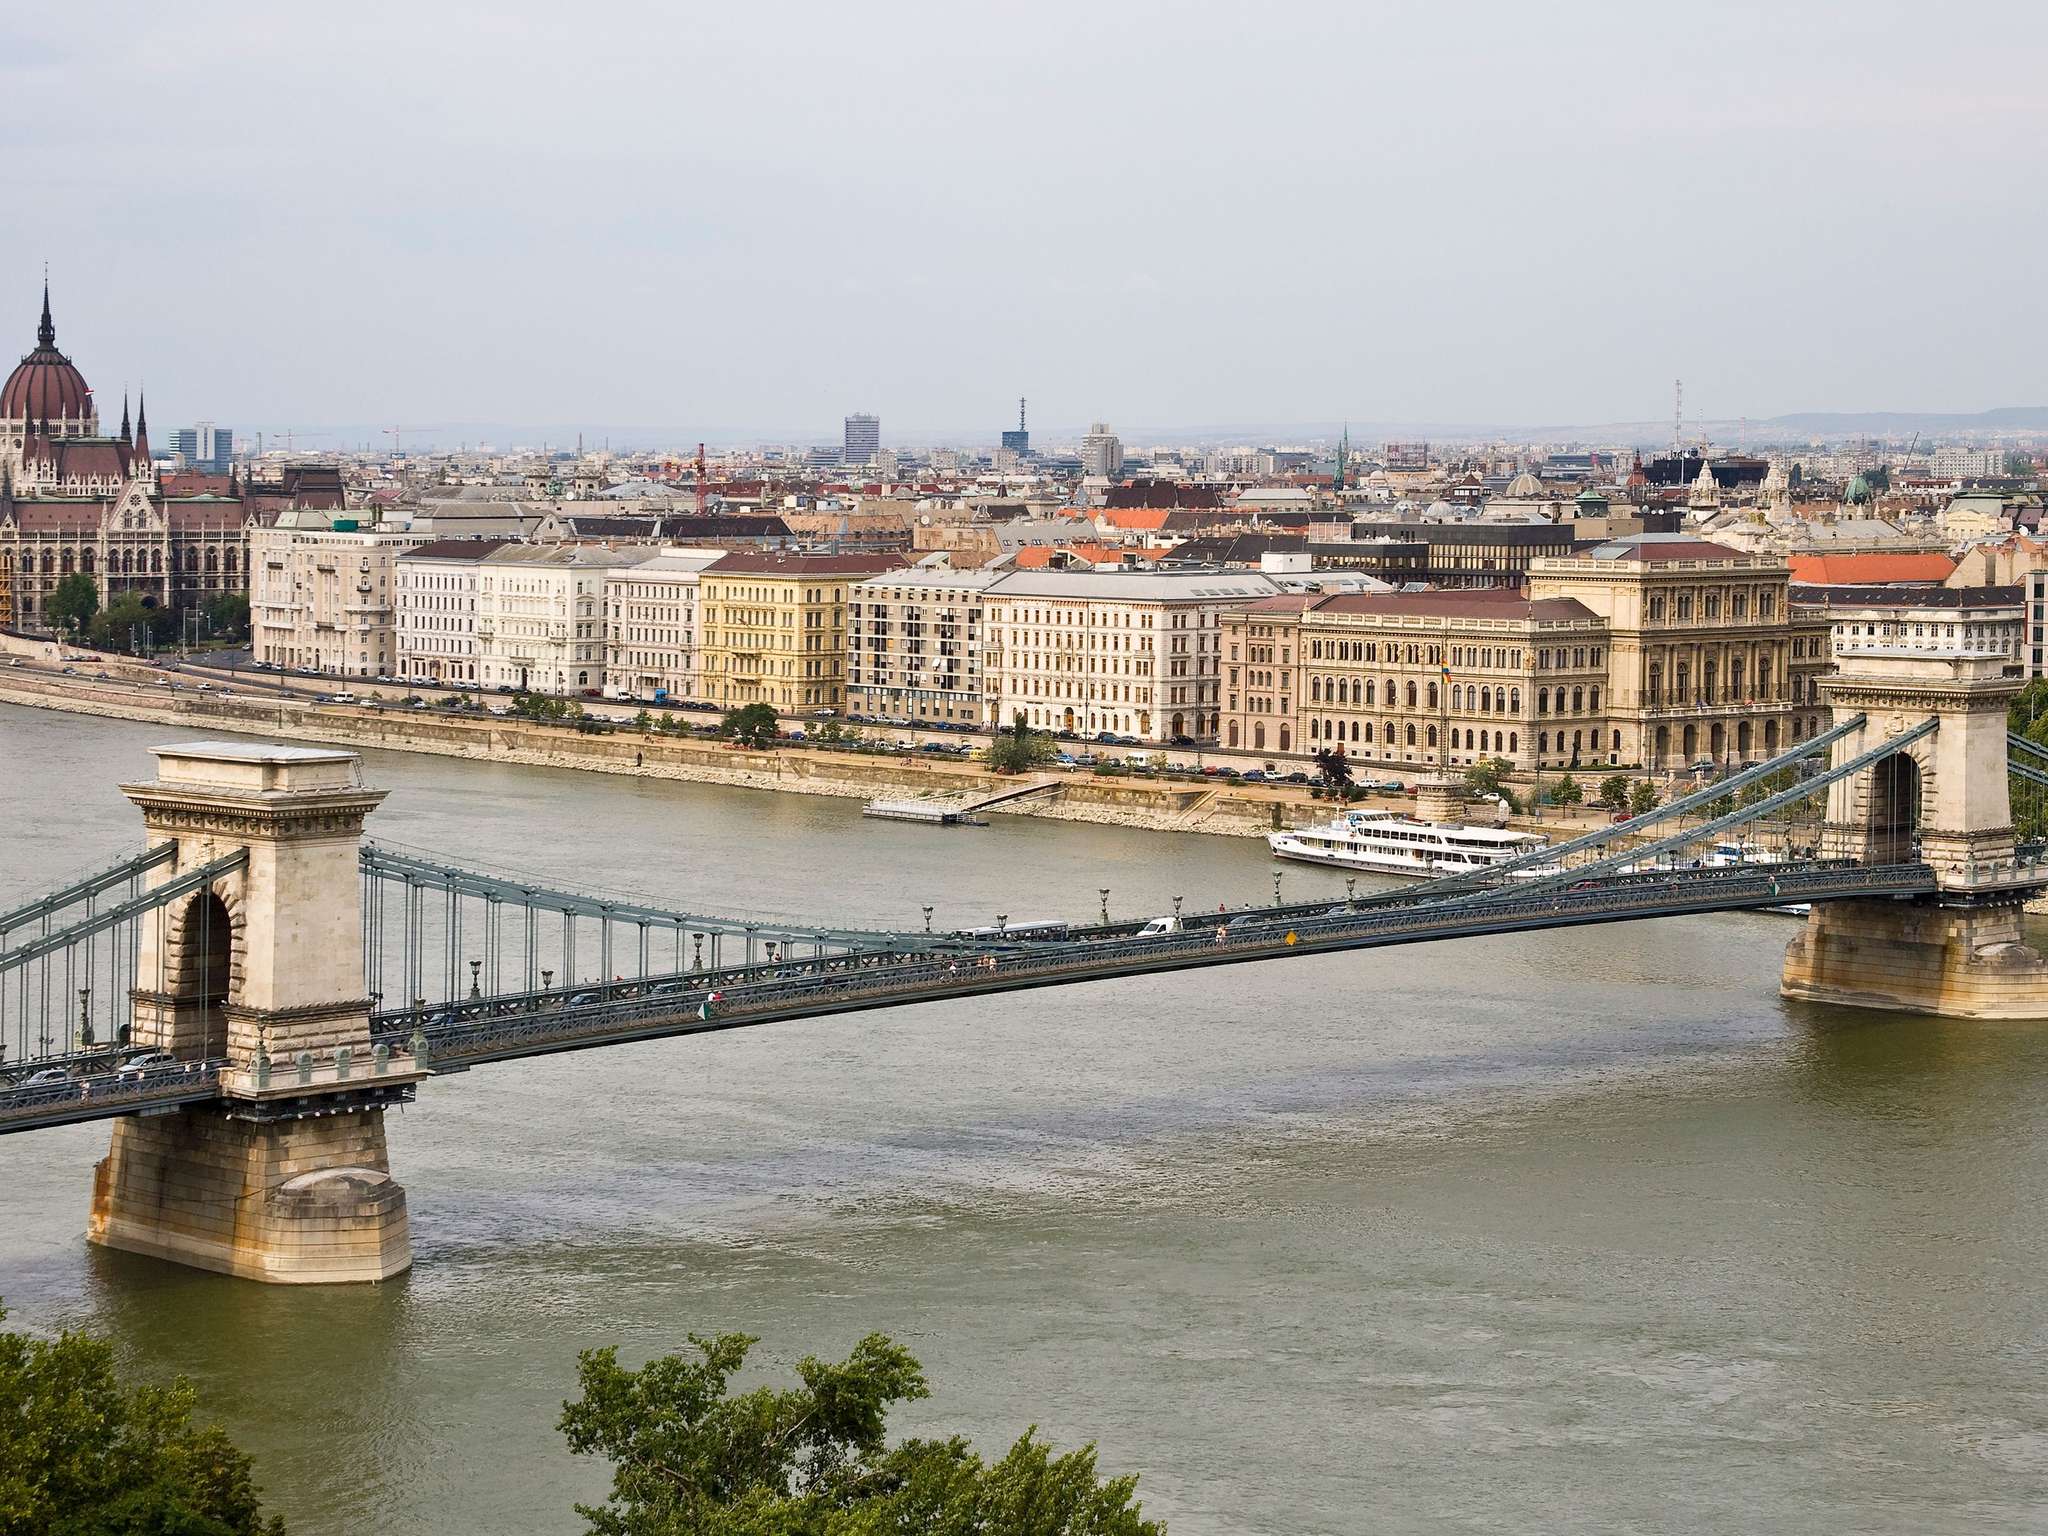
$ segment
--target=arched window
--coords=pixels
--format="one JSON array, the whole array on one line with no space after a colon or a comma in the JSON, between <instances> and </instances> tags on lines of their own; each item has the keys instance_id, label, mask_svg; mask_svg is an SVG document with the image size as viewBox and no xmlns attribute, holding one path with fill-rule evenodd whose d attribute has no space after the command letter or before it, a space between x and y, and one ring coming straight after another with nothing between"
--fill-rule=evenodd
<instances>
[{"instance_id":1,"label":"arched window","mask_svg":"<svg viewBox=\"0 0 2048 1536\"><path fill-rule=\"evenodd\" d=\"M90 548L81 552L80 560L82 572L86 574L94 574L96 566L96 552Z\"/></svg>"},{"instance_id":2,"label":"arched window","mask_svg":"<svg viewBox=\"0 0 2048 1536\"><path fill-rule=\"evenodd\" d=\"M1436 725L1430 725L1427 729L1427 735L1426 746L1433 748L1438 745L1438 734Z\"/></svg>"},{"instance_id":3,"label":"arched window","mask_svg":"<svg viewBox=\"0 0 2048 1536\"><path fill-rule=\"evenodd\" d=\"M1395 681L1390 678L1383 681L1383 702L1385 707L1392 708L1397 704L1397 693Z\"/></svg>"},{"instance_id":4,"label":"arched window","mask_svg":"<svg viewBox=\"0 0 2048 1536\"><path fill-rule=\"evenodd\" d=\"M1411 680L1406 684L1406 700L1408 707L1413 708L1417 706L1418 700L1418 693L1417 684Z\"/></svg>"},{"instance_id":5,"label":"arched window","mask_svg":"<svg viewBox=\"0 0 2048 1536\"><path fill-rule=\"evenodd\" d=\"M1509 708L1512 713L1519 715L1521 708L1521 698L1520 691L1518 687L1510 689L1511 700Z\"/></svg>"},{"instance_id":6,"label":"arched window","mask_svg":"<svg viewBox=\"0 0 2048 1536\"><path fill-rule=\"evenodd\" d=\"M1310 737L1311 741L1319 740L1322 734L1320 717L1310 719Z\"/></svg>"},{"instance_id":7,"label":"arched window","mask_svg":"<svg viewBox=\"0 0 2048 1536\"><path fill-rule=\"evenodd\" d=\"M1416 743L1416 726L1411 722L1406 727L1406 745L1413 747Z\"/></svg>"},{"instance_id":8,"label":"arched window","mask_svg":"<svg viewBox=\"0 0 2048 1536\"><path fill-rule=\"evenodd\" d=\"M1229 747L1236 748L1239 744L1240 735L1239 730L1239 723L1234 719L1230 722L1228 730Z\"/></svg>"},{"instance_id":9,"label":"arched window","mask_svg":"<svg viewBox=\"0 0 2048 1536\"><path fill-rule=\"evenodd\" d=\"M54 574L55 564L54 552L46 549L42 556L42 574L47 575Z\"/></svg>"},{"instance_id":10,"label":"arched window","mask_svg":"<svg viewBox=\"0 0 2048 1536\"><path fill-rule=\"evenodd\" d=\"M1438 684L1432 681L1427 686L1427 707L1434 710L1438 705L1439 693Z\"/></svg>"},{"instance_id":11,"label":"arched window","mask_svg":"<svg viewBox=\"0 0 2048 1536\"><path fill-rule=\"evenodd\" d=\"M238 573L238 552L235 548L231 547L224 552L224 570L230 575Z\"/></svg>"},{"instance_id":12,"label":"arched window","mask_svg":"<svg viewBox=\"0 0 2048 1536\"><path fill-rule=\"evenodd\" d=\"M1253 746L1255 750L1262 750L1265 745L1265 727L1263 722L1256 722L1253 728Z\"/></svg>"},{"instance_id":13,"label":"arched window","mask_svg":"<svg viewBox=\"0 0 2048 1536\"><path fill-rule=\"evenodd\" d=\"M163 559L161 550L151 551L150 560L150 567L153 574L161 574L163 569Z\"/></svg>"},{"instance_id":14,"label":"arched window","mask_svg":"<svg viewBox=\"0 0 2048 1536\"><path fill-rule=\"evenodd\" d=\"M1518 752L1518 732L1510 732L1508 735L1508 750L1511 752Z\"/></svg>"},{"instance_id":15,"label":"arched window","mask_svg":"<svg viewBox=\"0 0 2048 1536\"><path fill-rule=\"evenodd\" d=\"M1322 681L1320 677L1313 677L1311 681L1311 703L1321 703L1322 695Z\"/></svg>"},{"instance_id":16,"label":"arched window","mask_svg":"<svg viewBox=\"0 0 2048 1536\"><path fill-rule=\"evenodd\" d=\"M1492 691L1490 687L1483 687L1480 691L1480 700L1479 709L1481 713L1492 713Z\"/></svg>"},{"instance_id":17,"label":"arched window","mask_svg":"<svg viewBox=\"0 0 2048 1536\"><path fill-rule=\"evenodd\" d=\"M204 570L210 574L216 572L218 558L216 550L210 547L204 551Z\"/></svg>"},{"instance_id":18,"label":"arched window","mask_svg":"<svg viewBox=\"0 0 2048 1536\"><path fill-rule=\"evenodd\" d=\"M1369 702L1365 691L1368 686L1362 679L1353 679L1350 688L1350 701L1354 706Z\"/></svg>"},{"instance_id":19,"label":"arched window","mask_svg":"<svg viewBox=\"0 0 2048 1536\"><path fill-rule=\"evenodd\" d=\"M69 549L64 549L59 556L59 573L65 575L71 574L73 570L73 555Z\"/></svg>"},{"instance_id":20,"label":"arched window","mask_svg":"<svg viewBox=\"0 0 2048 1536\"><path fill-rule=\"evenodd\" d=\"M1451 690L1450 697L1450 709L1454 712L1461 712L1464 707L1464 691L1462 685L1454 685Z\"/></svg>"},{"instance_id":21,"label":"arched window","mask_svg":"<svg viewBox=\"0 0 2048 1536\"><path fill-rule=\"evenodd\" d=\"M1584 689L1575 687L1572 692L1572 713L1576 714L1584 712Z\"/></svg>"},{"instance_id":22,"label":"arched window","mask_svg":"<svg viewBox=\"0 0 2048 1536\"><path fill-rule=\"evenodd\" d=\"M1547 732L1539 732L1538 750L1539 755L1545 753L1549 750L1548 736Z\"/></svg>"},{"instance_id":23,"label":"arched window","mask_svg":"<svg viewBox=\"0 0 2048 1536\"><path fill-rule=\"evenodd\" d=\"M1361 727L1359 721L1353 720L1350 727L1350 740L1357 743L1360 739ZM1373 739L1373 733L1371 723L1367 721L1363 728L1363 741L1370 743ZM1392 742L1390 723L1386 731L1387 741Z\"/></svg>"},{"instance_id":24,"label":"arched window","mask_svg":"<svg viewBox=\"0 0 2048 1536\"><path fill-rule=\"evenodd\" d=\"M1600 709L1600 686L1594 685L1589 689L1589 706L1592 712L1597 713Z\"/></svg>"},{"instance_id":25,"label":"arched window","mask_svg":"<svg viewBox=\"0 0 2048 1536\"><path fill-rule=\"evenodd\" d=\"M1278 735L1278 750L1285 752L1291 749L1291 728L1284 723L1279 726Z\"/></svg>"}]
</instances>

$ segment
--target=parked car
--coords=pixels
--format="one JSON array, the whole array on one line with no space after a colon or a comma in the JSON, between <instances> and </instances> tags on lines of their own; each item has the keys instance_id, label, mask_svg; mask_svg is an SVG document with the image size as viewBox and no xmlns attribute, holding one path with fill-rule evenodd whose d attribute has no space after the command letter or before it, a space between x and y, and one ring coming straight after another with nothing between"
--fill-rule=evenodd
<instances>
[{"instance_id":1,"label":"parked car","mask_svg":"<svg viewBox=\"0 0 2048 1536\"><path fill-rule=\"evenodd\" d=\"M1264 782L1269 778L1265 770L1255 769L1242 774L1242 778L1247 782Z\"/></svg>"}]
</instances>

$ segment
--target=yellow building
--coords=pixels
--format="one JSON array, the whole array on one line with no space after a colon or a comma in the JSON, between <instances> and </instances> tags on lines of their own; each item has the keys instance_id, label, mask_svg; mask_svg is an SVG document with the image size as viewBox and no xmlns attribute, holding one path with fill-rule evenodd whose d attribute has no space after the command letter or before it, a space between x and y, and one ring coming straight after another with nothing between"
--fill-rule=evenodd
<instances>
[{"instance_id":1,"label":"yellow building","mask_svg":"<svg viewBox=\"0 0 2048 1536\"><path fill-rule=\"evenodd\" d=\"M703 569L698 578L699 662L702 698L725 709L765 702L781 712L845 708L848 592L853 583L904 567L905 561L897 555L819 555L742 551L729 554Z\"/></svg>"},{"instance_id":2,"label":"yellow building","mask_svg":"<svg viewBox=\"0 0 2048 1536\"><path fill-rule=\"evenodd\" d=\"M1532 600L1574 599L1604 620L1608 638L1607 759L1654 769L1684 768L1704 760L1721 767L1767 758L1819 731L1827 712L1815 685L1829 665L1827 621L1791 612L1787 561L1683 535L1648 534L1614 540L1575 556L1532 561L1527 591Z\"/></svg>"}]
</instances>

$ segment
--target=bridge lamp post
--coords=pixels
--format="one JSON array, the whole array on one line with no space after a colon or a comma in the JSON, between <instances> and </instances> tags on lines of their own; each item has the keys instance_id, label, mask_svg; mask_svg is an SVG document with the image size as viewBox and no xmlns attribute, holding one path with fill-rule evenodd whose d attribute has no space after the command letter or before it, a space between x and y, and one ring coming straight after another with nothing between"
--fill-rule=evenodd
<instances>
[{"instance_id":1,"label":"bridge lamp post","mask_svg":"<svg viewBox=\"0 0 2048 1536\"><path fill-rule=\"evenodd\" d=\"M95 1034L91 1018L90 1003L91 991L90 987L80 987L79 992L80 1016L80 1036L83 1049L91 1050L95 1043Z\"/></svg>"},{"instance_id":2,"label":"bridge lamp post","mask_svg":"<svg viewBox=\"0 0 2048 1536\"><path fill-rule=\"evenodd\" d=\"M1356 895L1355 897L1356 877L1347 877L1345 882L1347 891L1347 904L1355 905Z\"/></svg>"},{"instance_id":3,"label":"bridge lamp post","mask_svg":"<svg viewBox=\"0 0 2048 1536\"><path fill-rule=\"evenodd\" d=\"M1100 900L1101 921L1106 926L1109 922L1108 898L1110 893L1109 888L1097 888Z\"/></svg>"},{"instance_id":4,"label":"bridge lamp post","mask_svg":"<svg viewBox=\"0 0 2048 1536\"><path fill-rule=\"evenodd\" d=\"M692 934L693 944L693 952L692 971L702 970L702 953L704 938L702 933Z\"/></svg>"},{"instance_id":5,"label":"bridge lamp post","mask_svg":"<svg viewBox=\"0 0 2048 1536\"><path fill-rule=\"evenodd\" d=\"M1184 897L1181 895L1174 895L1172 899L1173 914L1176 922L1180 919Z\"/></svg>"},{"instance_id":6,"label":"bridge lamp post","mask_svg":"<svg viewBox=\"0 0 2048 1536\"><path fill-rule=\"evenodd\" d=\"M934 907L926 903L922 908L924 927L924 933L928 936L931 932L931 926Z\"/></svg>"},{"instance_id":7,"label":"bridge lamp post","mask_svg":"<svg viewBox=\"0 0 2048 1536\"><path fill-rule=\"evenodd\" d=\"M1008 913L997 914L996 923L999 935L1007 929L1008 921Z\"/></svg>"},{"instance_id":8,"label":"bridge lamp post","mask_svg":"<svg viewBox=\"0 0 2048 1536\"><path fill-rule=\"evenodd\" d=\"M469 994L471 998L480 998L480 971L482 963L481 959L470 959L468 963L472 972L472 982Z\"/></svg>"},{"instance_id":9,"label":"bridge lamp post","mask_svg":"<svg viewBox=\"0 0 2048 1536\"><path fill-rule=\"evenodd\" d=\"M541 970L542 987L543 991L551 990L554 972L551 968Z\"/></svg>"},{"instance_id":10,"label":"bridge lamp post","mask_svg":"<svg viewBox=\"0 0 2048 1536\"><path fill-rule=\"evenodd\" d=\"M1275 871L1272 876L1274 892L1273 903L1277 908L1281 903L1281 896L1282 872Z\"/></svg>"}]
</instances>

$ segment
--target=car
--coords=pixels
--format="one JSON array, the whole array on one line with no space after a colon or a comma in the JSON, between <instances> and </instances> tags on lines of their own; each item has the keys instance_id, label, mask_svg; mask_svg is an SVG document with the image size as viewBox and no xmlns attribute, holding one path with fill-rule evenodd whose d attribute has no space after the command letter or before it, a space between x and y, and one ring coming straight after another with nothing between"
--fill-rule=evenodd
<instances>
[{"instance_id":1,"label":"car","mask_svg":"<svg viewBox=\"0 0 2048 1536\"><path fill-rule=\"evenodd\" d=\"M9 664L12 668L20 668L24 667L28 664L25 659L17 657L11 660Z\"/></svg>"},{"instance_id":2,"label":"car","mask_svg":"<svg viewBox=\"0 0 2048 1536\"><path fill-rule=\"evenodd\" d=\"M653 984L649 989L649 995L656 996L669 996L678 994L686 990L686 984L680 981L671 980Z\"/></svg>"},{"instance_id":3,"label":"car","mask_svg":"<svg viewBox=\"0 0 2048 1536\"><path fill-rule=\"evenodd\" d=\"M1196 739L1186 734L1172 736L1170 744L1175 747L1192 748L1198 745Z\"/></svg>"},{"instance_id":4,"label":"car","mask_svg":"<svg viewBox=\"0 0 2048 1536\"><path fill-rule=\"evenodd\" d=\"M493 691L504 694L513 694L518 691L512 684L498 684Z\"/></svg>"},{"instance_id":5,"label":"car","mask_svg":"<svg viewBox=\"0 0 2048 1536\"><path fill-rule=\"evenodd\" d=\"M1268 775L1264 770L1254 769L1242 774L1242 778L1247 782L1261 783L1267 781Z\"/></svg>"},{"instance_id":6,"label":"car","mask_svg":"<svg viewBox=\"0 0 2048 1536\"><path fill-rule=\"evenodd\" d=\"M65 666L62 670L62 675L69 676L78 676L77 668L70 666Z\"/></svg>"},{"instance_id":7,"label":"car","mask_svg":"<svg viewBox=\"0 0 2048 1536\"><path fill-rule=\"evenodd\" d=\"M1062 767L1076 767L1077 761L1073 755L1062 751L1054 754L1052 760L1055 765Z\"/></svg>"},{"instance_id":8,"label":"car","mask_svg":"<svg viewBox=\"0 0 2048 1536\"><path fill-rule=\"evenodd\" d=\"M1286 775L1284 781L1291 784L1306 784L1310 782L1310 777L1307 773L1296 771Z\"/></svg>"},{"instance_id":9,"label":"car","mask_svg":"<svg viewBox=\"0 0 2048 1536\"><path fill-rule=\"evenodd\" d=\"M174 1068L181 1065L177 1058L165 1051L149 1051L133 1057L122 1065L116 1073L117 1078L125 1080L137 1080L168 1068Z\"/></svg>"},{"instance_id":10,"label":"car","mask_svg":"<svg viewBox=\"0 0 2048 1536\"><path fill-rule=\"evenodd\" d=\"M59 1068L44 1068L33 1073L21 1081L19 1087L48 1087L66 1083L70 1081L68 1073Z\"/></svg>"},{"instance_id":11,"label":"car","mask_svg":"<svg viewBox=\"0 0 2048 1536\"><path fill-rule=\"evenodd\" d=\"M93 673L93 680L100 681L112 681L111 674L103 670Z\"/></svg>"},{"instance_id":12,"label":"car","mask_svg":"<svg viewBox=\"0 0 2048 1536\"><path fill-rule=\"evenodd\" d=\"M424 710L431 707L427 701L423 699L414 699L410 701L409 707L416 710Z\"/></svg>"},{"instance_id":13,"label":"car","mask_svg":"<svg viewBox=\"0 0 2048 1536\"><path fill-rule=\"evenodd\" d=\"M590 990L584 990L570 994L566 1000L569 1006L586 1006L596 1004L602 1000L601 992Z\"/></svg>"}]
</instances>

